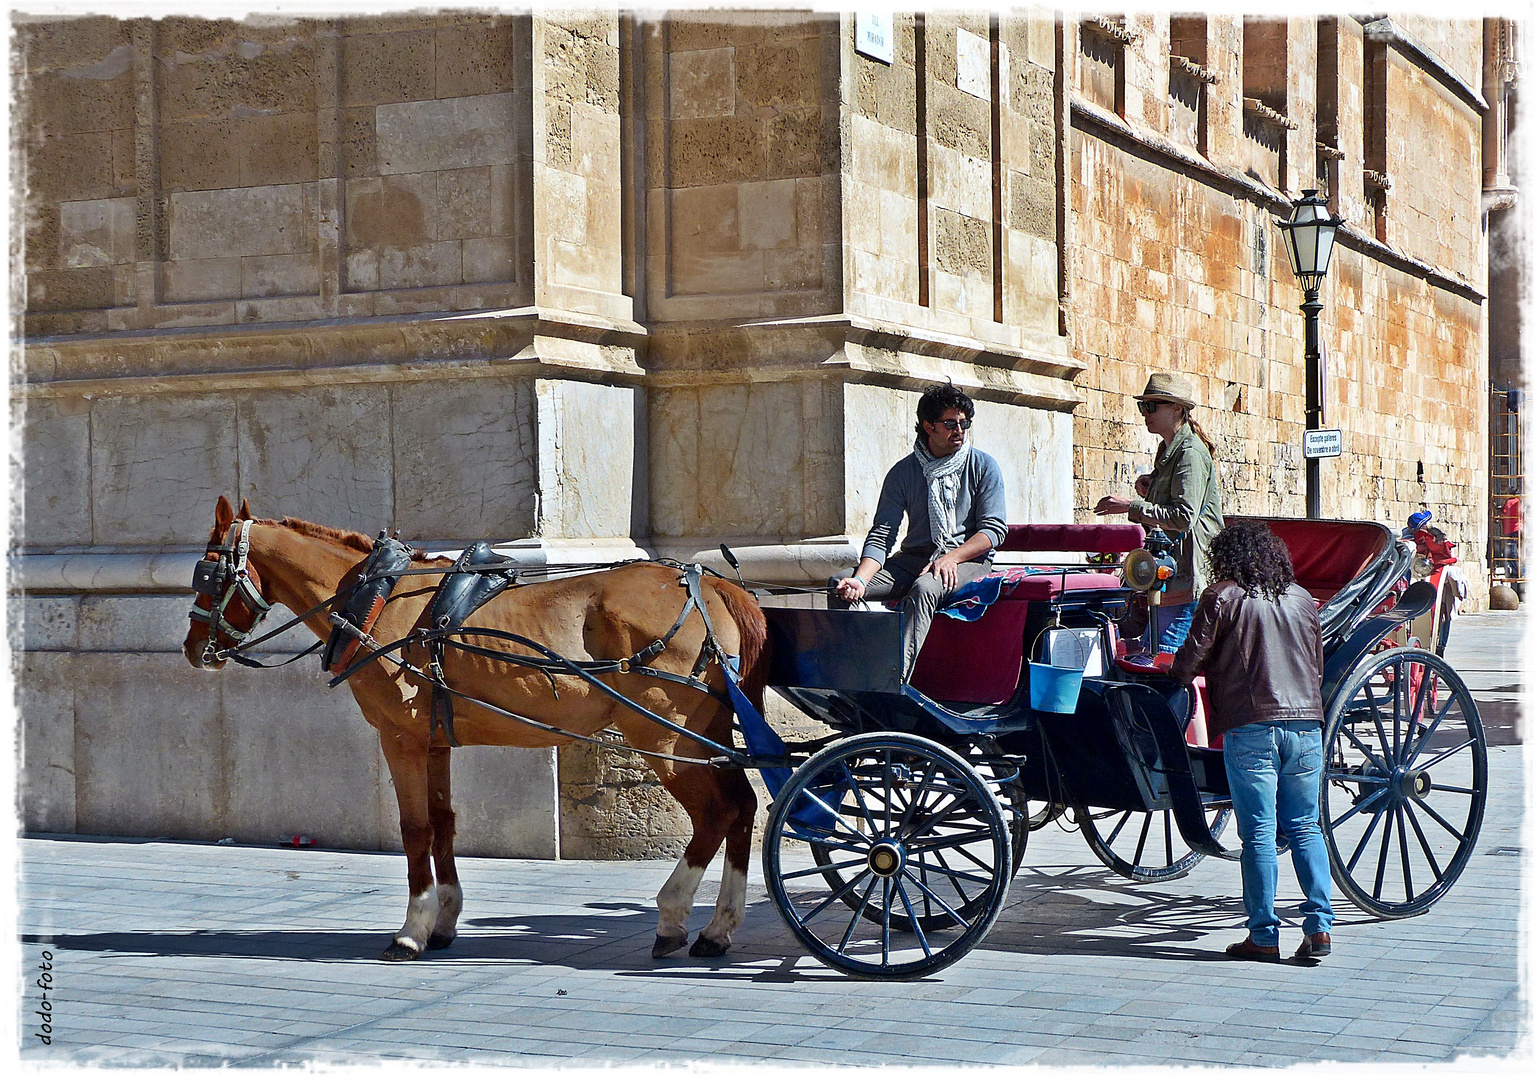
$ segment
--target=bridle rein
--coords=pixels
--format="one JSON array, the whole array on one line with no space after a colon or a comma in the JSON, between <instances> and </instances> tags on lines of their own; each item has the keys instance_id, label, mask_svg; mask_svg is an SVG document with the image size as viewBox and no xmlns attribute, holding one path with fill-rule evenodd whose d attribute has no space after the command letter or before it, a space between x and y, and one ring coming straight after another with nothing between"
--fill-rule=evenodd
<instances>
[{"instance_id":1,"label":"bridle rein","mask_svg":"<svg viewBox=\"0 0 1539 1080\"><path fill-rule=\"evenodd\" d=\"M206 557L195 565L191 587L196 593L209 598L210 606L207 610L194 603L189 613L191 620L208 624L209 632L203 649L202 662L206 666L239 647L255 629L273 605L262 596L249 571L250 531L254 521L246 519L231 525L220 545L209 548L207 553L218 556L212 559ZM244 631L228 622L227 611L231 601L237 597L255 617L251 626ZM230 648L222 651L215 640L220 633L231 642Z\"/></svg>"}]
</instances>

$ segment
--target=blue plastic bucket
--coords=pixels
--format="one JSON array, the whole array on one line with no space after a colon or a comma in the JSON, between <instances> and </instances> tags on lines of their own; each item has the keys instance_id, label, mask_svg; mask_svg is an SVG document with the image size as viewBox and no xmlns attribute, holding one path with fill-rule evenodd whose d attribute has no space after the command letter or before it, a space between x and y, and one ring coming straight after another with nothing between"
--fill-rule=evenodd
<instances>
[{"instance_id":1,"label":"blue plastic bucket","mask_svg":"<svg viewBox=\"0 0 1539 1080\"><path fill-rule=\"evenodd\" d=\"M1031 708L1038 711L1072 715L1075 711L1084 673L1082 669L1057 667L1047 664L1031 662L1029 666L1029 700Z\"/></svg>"}]
</instances>

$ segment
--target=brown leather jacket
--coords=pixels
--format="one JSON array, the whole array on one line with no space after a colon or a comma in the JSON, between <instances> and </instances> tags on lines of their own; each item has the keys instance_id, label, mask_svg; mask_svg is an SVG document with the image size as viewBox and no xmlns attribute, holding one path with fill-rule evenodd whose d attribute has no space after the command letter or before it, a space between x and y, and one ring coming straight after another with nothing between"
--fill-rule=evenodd
<instances>
[{"instance_id":1,"label":"brown leather jacket","mask_svg":"<svg viewBox=\"0 0 1539 1080\"><path fill-rule=\"evenodd\" d=\"M1263 596L1248 597L1236 582L1224 581L1209 586L1200 597L1188 638L1175 655L1171 675L1187 684L1200 671L1206 672L1209 704L1208 731L1213 736L1250 723L1309 719L1323 724L1322 684L1323 656L1321 630L1315 604L1308 592L1294 583L1274 602Z\"/></svg>"}]
</instances>

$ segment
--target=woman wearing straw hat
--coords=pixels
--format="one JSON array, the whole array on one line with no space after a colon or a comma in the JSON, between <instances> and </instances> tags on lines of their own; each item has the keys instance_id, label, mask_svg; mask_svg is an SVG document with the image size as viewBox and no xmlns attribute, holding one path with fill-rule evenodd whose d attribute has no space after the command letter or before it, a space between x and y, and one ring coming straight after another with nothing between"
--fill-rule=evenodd
<instances>
[{"instance_id":1,"label":"woman wearing straw hat","mask_svg":"<svg viewBox=\"0 0 1539 1080\"><path fill-rule=\"evenodd\" d=\"M1224 525L1217 475L1213 460L1214 444L1192 417L1195 401L1190 381L1176 373L1157 372L1151 375L1143 393L1135 399L1148 431L1161 437L1152 472L1138 477L1133 500L1118 496L1103 497L1094 509L1097 515L1126 514L1131 522L1166 531L1175 539L1177 568L1155 610L1157 651L1174 653L1186 639L1198 597L1209 582L1208 547Z\"/></svg>"}]
</instances>

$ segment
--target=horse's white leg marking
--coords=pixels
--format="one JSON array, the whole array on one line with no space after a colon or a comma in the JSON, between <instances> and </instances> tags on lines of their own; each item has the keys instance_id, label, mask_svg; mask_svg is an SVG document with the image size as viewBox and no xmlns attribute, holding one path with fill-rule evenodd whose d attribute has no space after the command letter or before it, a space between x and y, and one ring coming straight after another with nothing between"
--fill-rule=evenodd
<instances>
[{"instance_id":1,"label":"horse's white leg marking","mask_svg":"<svg viewBox=\"0 0 1539 1080\"><path fill-rule=\"evenodd\" d=\"M430 885L426 890L410 899L406 919L402 929L395 937L395 942L420 953L426 950L430 934L437 920L439 909L439 901L436 889Z\"/></svg>"},{"instance_id":2,"label":"horse's white leg marking","mask_svg":"<svg viewBox=\"0 0 1539 1080\"><path fill-rule=\"evenodd\" d=\"M452 940L456 935L457 920L463 909L463 896L461 887L457 884L439 884L437 888L438 911L433 931L434 935Z\"/></svg>"},{"instance_id":3,"label":"horse's white leg marking","mask_svg":"<svg viewBox=\"0 0 1539 1080\"><path fill-rule=\"evenodd\" d=\"M657 896L659 916L657 933L659 937L676 938L686 934L687 921L693 905L693 901L704 872L704 867L691 867L682 857Z\"/></svg>"},{"instance_id":4,"label":"horse's white leg marking","mask_svg":"<svg viewBox=\"0 0 1539 1080\"><path fill-rule=\"evenodd\" d=\"M730 944L732 934L745 920L747 872L735 868L729 863L725 864L714 916L700 936L724 946Z\"/></svg>"}]
</instances>

